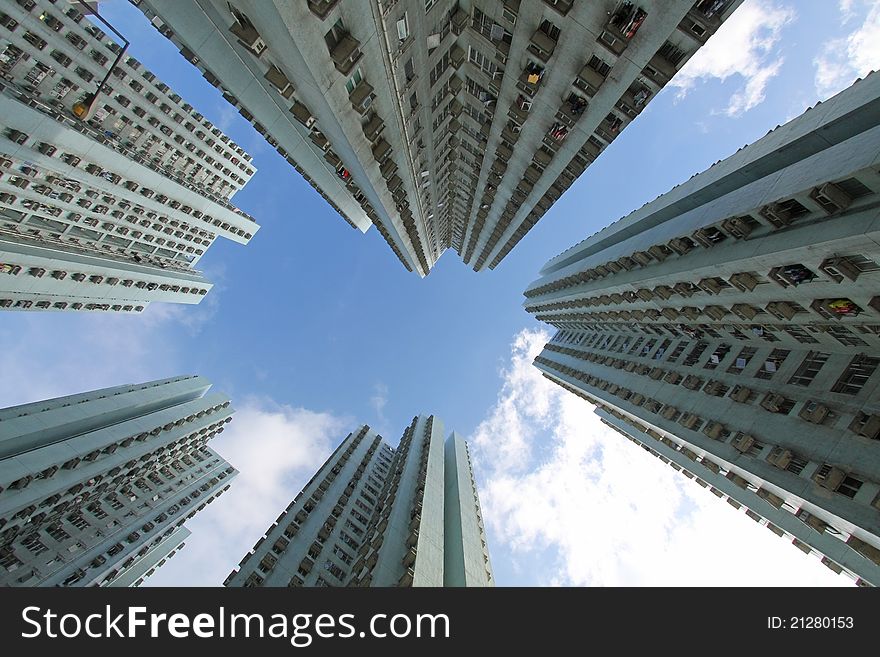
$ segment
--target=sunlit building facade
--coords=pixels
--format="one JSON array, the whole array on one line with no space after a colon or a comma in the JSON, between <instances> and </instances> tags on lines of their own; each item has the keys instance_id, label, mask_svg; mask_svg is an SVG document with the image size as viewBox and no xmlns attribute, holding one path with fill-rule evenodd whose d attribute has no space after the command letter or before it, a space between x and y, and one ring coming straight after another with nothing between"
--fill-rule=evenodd
<instances>
[{"instance_id":1,"label":"sunlit building facade","mask_svg":"<svg viewBox=\"0 0 880 657\"><path fill-rule=\"evenodd\" d=\"M345 439L223 583L227 586L434 586L494 586L482 518L467 445L454 431L444 442L442 422L433 416L416 416L405 431L396 450L385 443L382 437L365 424Z\"/></svg>"},{"instance_id":2,"label":"sunlit building facade","mask_svg":"<svg viewBox=\"0 0 880 657\"><path fill-rule=\"evenodd\" d=\"M559 330L535 363L550 379L605 409L605 419L703 481L725 477L728 495L766 520L774 507L772 526L826 557L826 564L875 585L880 581L880 251L880 169L880 75L871 74L850 87L549 261L526 293L526 310Z\"/></svg>"},{"instance_id":3,"label":"sunlit building facade","mask_svg":"<svg viewBox=\"0 0 880 657\"><path fill-rule=\"evenodd\" d=\"M0 11L0 211L0 309L141 313L151 301L198 304L212 285L194 266L218 236L246 245L258 228L253 218L232 205L230 198L254 173L250 156L126 52L118 37L112 40L80 3L26 0L4 3ZM77 118L73 111L100 87L91 117Z\"/></svg>"},{"instance_id":4,"label":"sunlit building facade","mask_svg":"<svg viewBox=\"0 0 880 657\"><path fill-rule=\"evenodd\" d=\"M233 414L228 397L209 391L211 384L201 376L183 376L135 385L126 385L0 409L0 586L137 586L179 549L189 532L183 524L228 488L237 471L206 444L223 430Z\"/></svg>"},{"instance_id":5,"label":"sunlit building facade","mask_svg":"<svg viewBox=\"0 0 880 657\"><path fill-rule=\"evenodd\" d=\"M736 9L742 0L602 0L313 0L297 2L258 0L131 0L181 52L353 227L365 232L373 223L405 267L424 277L444 251L454 249L476 271L494 268L571 185Z\"/></svg>"}]
</instances>

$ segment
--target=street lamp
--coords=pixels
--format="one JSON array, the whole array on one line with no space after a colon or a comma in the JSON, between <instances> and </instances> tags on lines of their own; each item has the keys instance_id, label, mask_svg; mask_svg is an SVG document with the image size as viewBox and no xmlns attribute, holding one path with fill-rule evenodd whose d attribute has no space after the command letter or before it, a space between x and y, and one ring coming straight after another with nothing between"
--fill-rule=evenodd
<instances>
[{"instance_id":1,"label":"street lamp","mask_svg":"<svg viewBox=\"0 0 880 657\"><path fill-rule=\"evenodd\" d=\"M113 71L120 61L125 53L129 45L129 41L111 25L94 9L82 0L77 0L78 3L87 9L87 13L95 17L121 40L125 44L118 53L113 63L99 84L95 92L84 95L80 100L73 104L72 111L75 117L82 121L87 121L93 116L97 108L97 100L101 92Z\"/></svg>"}]
</instances>

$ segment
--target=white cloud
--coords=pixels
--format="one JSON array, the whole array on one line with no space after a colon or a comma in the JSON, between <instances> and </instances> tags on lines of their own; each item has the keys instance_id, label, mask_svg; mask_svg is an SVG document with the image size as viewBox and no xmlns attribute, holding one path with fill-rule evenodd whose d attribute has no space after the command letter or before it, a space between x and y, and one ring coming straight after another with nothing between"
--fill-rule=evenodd
<instances>
[{"instance_id":1,"label":"white cloud","mask_svg":"<svg viewBox=\"0 0 880 657\"><path fill-rule=\"evenodd\" d=\"M185 330L196 336L218 309L219 294L216 286L199 305L151 303L141 315L101 315L85 313L5 313L4 322L0 329L0 373L0 406L4 407L122 384L135 383L188 373L179 371L179 358L172 339L164 333Z\"/></svg>"},{"instance_id":2,"label":"white cloud","mask_svg":"<svg viewBox=\"0 0 880 657\"><path fill-rule=\"evenodd\" d=\"M495 565L506 560L540 584L573 585L849 585L849 579L835 574L752 520L600 423L589 404L546 380L531 363L550 336L546 331L525 330L516 336L497 403L472 437L475 467Z\"/></svg>"},{"instance_id":3,"label":"white cloud","mask_svg":"<svg viewBox=\"0 0 880 657\"><path fill-rule=\"evenodd\" d=\"M149 319L154 315L152 306L141 316L101 316L85 314L37 313L8 314L0 331L0 373L0 406L9 406L116 385L139 382L183 374L175 369L174 350L161 348L168 342L155 339L159 329L166 322L166 318Z\"/></svg>"},{"instance_id":4,"label":"white cloud","mask_svg":"<svg viewBox=\"0 0 880 657\"><path fill-rule=\"evenodd\" d=\"M209 444L240 471L229 490L185 524L192 532L184 549L146 581L149 586L219 586L314 473L353 425L351 421L328 414L278 405L268 399L248 399L237 410L226 430Z\"/></svg>"},{"instance_id":5,"label":"white cloud","mask_svg":"<svg viewBox=\"0 0 880 657\"><path fill-rule=\"evenodd\" d=\"M384 424L386 420L384 413L385 407L388 401L388 386L381 382L379 382L374 385L373 394L370 398L370 405L373 407L380 422Z\"/></svg>"},{"instance_id":6,"label":"white cloud","mask_svg":"<svg viewBox=\"0 0 880 657\"><path fill-rule=\"evenodd\" d=\"M721 112L732 117L739 116L764 101L766 87L771 78L777 75L784 60L777 47L781 39L783 28L795 19L795 12L790 8L778 5L770 0L749 0L739 7L698 52L692 57L669 84L679 89L677 98L683 98L698 82L715 78L724 81L733 76L743 77L744 84L730 97L727 107Z\"/></svg>"},{"instance_id":7,"label":"white cloud","mask_svg":"<svg viewBox=\"0 0 880 657\"><path fill-rule=\"evenodd\" d=\"M865 20L847 36L831 40L824 43L819 54L813 61L816 69L815 84L820 99L824 100L850 86L856 78L863 77L870 71L880 69L880 0L842 0L840 6L843 15L842 22L848 23L862 15Z\"/></svg>"}]
</instances>

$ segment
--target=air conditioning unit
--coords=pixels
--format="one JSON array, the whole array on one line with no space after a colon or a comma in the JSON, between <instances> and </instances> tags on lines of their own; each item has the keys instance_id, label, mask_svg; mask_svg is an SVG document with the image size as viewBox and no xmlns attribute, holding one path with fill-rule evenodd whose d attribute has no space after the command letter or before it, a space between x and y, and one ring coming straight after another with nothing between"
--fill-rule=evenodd
<instances>
[{"instance_id":1,"label":"air conditioning unit","mask_svg":"<svg viewBox=\"0 0 880 657\"><path fill-rule=\"evenodd\" d=\"M849 426L849 430L859 435L873 439L880 437L880 415L876 414L857 413L855 417Z\"/></svg>"},{"instance_id":2,"label":"air conditioning unit","mask_svg":"<svg viewBox=\"0 0 880 657\"><path fill-rule=\"evenodd\" d=\"M767 461L779 469L786 469L793 457L793 453L789 450L779 447L775 447L767 457Z\"/></svg>"},{"instance_id":3,"label":"air conditioning unit","mask_svg":"<svg viewBox=\"0 0 880 657\"><path fill-rule=\"evenodd\" d=\"M846 473L839 468L824 463L816 472L813 476L814 481L824 488L831 490L836 490L846 477Z\"/></svg>"},{"instance_id":4,"label":"air conditioning unit","mask_svg":"<svg viewBox=\"0 0 880 657\"><path fill-rule=\"evenodd\" d=\"M731 442L732 446L741 453L747 453L752 448L756 441L755 441L754 437L748 434L738 433L736 437Z\"/></svg>"},{"instance_id":5,"label":"air conditioning unit","mask_svg":"<svg viewBox=\"0 0 880 657\"><path fill-rule=\"evenodd\" d=\"M801 409L798 414L800 418L815 424L822 424L830 413L830 409L825 405L815 401L807 401Z\"/></svg>"},{"instance_id":6,"label":"air conditioning unit","mask_svg":"<svg viewBox=\"0 0 880 657\"><path fill-rule=\"evenodd\" d=\"M844 278L854 281L858 278L861 272L857 267L844 257L833 257L825 260L820 264L819 269L837 283L843 282Z\"/></svg>"},{"instance_id":7,"label":"air conditioning unit","mask_svg":"<svg viewBox=\"0 0 880 657\"><path fill-rule=\"evenodd\" d=\"M409 35L407 20L405 16L397 21L396 25L398 37L401 42L405 41Z\"/></svg>"},{"instance_id":8,"label":"air conditioning unit","mask_svg":"<svg viewBox=\"0 0 880 657\"><path fill-rule=\"evenodd\" d=\"M761 402L762 408L771 412L778 413L784 404L785 404L786 398L782 395L770 392L764 398Z\"/></svg>"},{"instance_id":9,"label":"air conditioning unit","mask_svg":"<svg viewBox=\"0 0 880 657\"><path fill-rule=\"evenodd\" d=\"M785 227L791 223L791 218L790 213L785 210L780 208L778 204L773 203L763 207L760 211L759 214L768 220L774 227L779 228Z\"/></svg>"},{"instance_id":10,"label":"air conditioning unit","mask_svg":"<svg viewBox=\"0 0 880 657\"><path fill-rule=\"evenodd\" d=\"M701 420L699 416L689 413L685 413L679 418L678 422L680 425L688 429L693 429Z\"/></svg>"},{"instance_id":11,"label":"air conditioning unit","mask_svg":"<svg viewBox=\"0 0 880 657\"><path fill-rule=\"evenodd\" d=\"M828 214L832 214L846 209L852 202L852 198L839 186L832 183L827 183L811 190L810 196L819 203Z\"/></svg>"},{"instance_id":12,"label":"air conditioning unit","mask_svg":"<svg viewBox=\"0 0 880 657\"><path fill-rule=\"evenodd\" d=\"M718 440L721 439L724 433L724 425L719 422L714 421L707 424L703 429L703 433L708 437L714 440Z\"/></svg>"}]
</instances>

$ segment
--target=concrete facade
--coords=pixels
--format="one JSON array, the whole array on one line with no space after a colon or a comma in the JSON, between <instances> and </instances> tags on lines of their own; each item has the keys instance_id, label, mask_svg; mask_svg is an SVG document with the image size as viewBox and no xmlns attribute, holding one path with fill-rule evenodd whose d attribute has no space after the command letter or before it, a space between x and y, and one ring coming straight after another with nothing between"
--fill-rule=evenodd
<instances>
[{"instance_id":1,"label":"concrete facade","mask_svg":"<svg viewBox=\"0 0 880 657\"><path fill-rule=\"evenodd\" d=\"M526 293L526 310L560 330L535 362L547 377L605 409L620 430L682 466L680 455L698 464L691 473L707 482L706 468L725 477L744 492L732 498L766 519L766 500L791 516L770 523L826 557L826 564L876 586L880 579L880 303L877 284L880 276L880 75L873 73L850 87L548 262ZM811 528L794 533L791 517Z\"/></svg>"},{"instance_id":2,"label":"concrete facade","mask_svg":"<svg viewBox=\"0 0 880 657\"><path fill-rule=\"evenodd\" d=\"M210 382L199 376L184 376L136 385L119 386L0 410L0 586L136 586L179 548L189 532L182 525L228 488L237 471L206 445L209 440L222 431L233 415L228 398L218 393L209 393Z\"/></svg>"},{"instance_id":3,"label":"concrete facade","mask_svg":"<svg viewBox=\"0 0 880 657\"><path fill-rule=\"evenodd\" d=\"M250 156L133 58L72 3L55 4L49 0L24 0L5 3L0 14L0 133L0 308L15 310L62 310L140 312L152 301L198 303L212 286L194 267L218 236L246 244L258 228L254 219L231 204L230 197L254 175ZM88 94L94 93L111 67L113 71L97 98L95 114L87 120L76 119L72 108Z\"/></svg>"},{"instance_id":4,"label":"concrete facade","mask_svg":"<svg viewBox=\"0 0 880 657\"><path fill-rule=\"evenodd\" d=\"M453 433L444 443L442 423L433 416L416 416L394 450L366 425L348 436L223 583L228 586L494 586L479 506L466 444Z\"/></svg>"},{"instance_id":5,"label":"concrete facade","mask_svg":"<svg viewBox=\"0 0 880 657\"><path fill-rule=\"evenodd\" d=\"M311 0L307 2L198 0L132 0L181 51L351 225L363 231L374 223L404 266L424 277L445 250L452 248L475 270L493 269L737 7L742 0L605 0L598 2L563 0Z\"/></svg>"}]
</instances>

